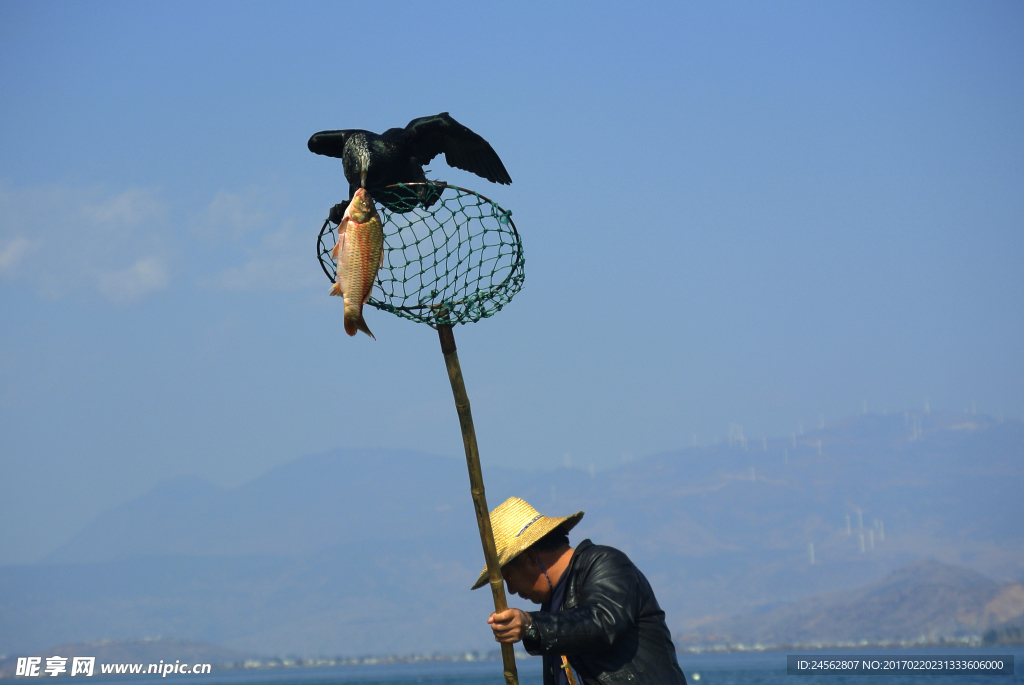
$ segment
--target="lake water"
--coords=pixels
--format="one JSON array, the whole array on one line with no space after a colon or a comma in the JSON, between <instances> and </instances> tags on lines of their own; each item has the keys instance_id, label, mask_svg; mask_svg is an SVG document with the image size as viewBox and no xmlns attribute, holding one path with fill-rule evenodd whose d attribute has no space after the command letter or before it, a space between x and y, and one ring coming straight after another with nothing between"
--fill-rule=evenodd
<instances>
[{"instance_id":1,"label":"lake water","mask_svg":"<svg viewBox=\"0 0 1024 685\"><path fill-rule=\"evenodd\" d=\"M827 653L854 656L860 654L919 655L931 658L947 655L969 654L973 658L1010 654L1015 655L1015 675L944 675L922 674L866 675L786 675L787 652L732 653L728 654L681 654L679 659L690 685L936 685L955 684L960 685L1014 683L1024 682L1024 648L1012 647L902 650L836 650ZM92 683L117 683L121 685L153 685L158 681L174 681L175 685L188 681L203 685L389 685L420 683L435 685L503 685L501 661L477 661L281 669L220 671L205 675L170 675L165 678L155 675L96 675L88 680ZM541 659L518 659L517 664L521 685L541 685Z\"/></svg>"}]
</instances>

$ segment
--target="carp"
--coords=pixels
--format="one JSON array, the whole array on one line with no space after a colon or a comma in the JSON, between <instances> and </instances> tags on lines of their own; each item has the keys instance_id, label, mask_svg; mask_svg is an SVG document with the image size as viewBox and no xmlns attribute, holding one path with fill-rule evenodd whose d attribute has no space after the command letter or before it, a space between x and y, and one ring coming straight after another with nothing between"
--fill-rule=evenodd
<instances>
[{"instance_id":1,"label":"carp","mask_svg":"<svg viewBox=\"0 0 1024 685\"><path fill-rule=\"evenodd\" d=\"M382 221L371 197L365 189L358 188L345 211L338 228L339 238L330 255L336 262L336 281L329 294L343 297L344 307L344 327L347 334L353 337L359 329L375 339L374 335L367 326L362 313L364 305L368 300L384 258Z\"/></svg>"}]
</instances>

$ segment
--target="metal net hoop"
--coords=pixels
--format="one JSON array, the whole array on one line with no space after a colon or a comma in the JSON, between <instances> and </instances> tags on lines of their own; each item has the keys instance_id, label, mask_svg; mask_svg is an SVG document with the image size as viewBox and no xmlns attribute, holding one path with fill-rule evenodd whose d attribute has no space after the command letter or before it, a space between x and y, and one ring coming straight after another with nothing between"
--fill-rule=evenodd
<instances>
[{"instance_id":1,"label":"metal net hoop","mask_svg":"<svg viewBox=\"0 0 1024 685\"><path fill-rule=\"evenodd\" d=\"M522 243L509 211L476 192L441 182L396 184L372 195L381 217L384 231L384 259L368 304L401 317L433 326L463 324L492 316L503 308L522 287L525 277L525 264ZM335 263L330 254L337 241L337 225L327 218L319 232L317 245L318 261L331 283L336 279Z\"/></svg>"}]
</instances>

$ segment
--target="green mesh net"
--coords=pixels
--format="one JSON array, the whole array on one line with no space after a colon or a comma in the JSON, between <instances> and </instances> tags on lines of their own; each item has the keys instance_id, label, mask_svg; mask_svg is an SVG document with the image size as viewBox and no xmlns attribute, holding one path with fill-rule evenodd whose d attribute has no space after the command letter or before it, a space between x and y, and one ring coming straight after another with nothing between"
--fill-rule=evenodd
<instances>
[{"instance_id":1,"label":"green mesh net","mask_svg":"<svg viewBox=\"0 0 1024 685\"><path fill-rule=\"evenodd\" d=\"M510 212L475 192L440 182L423 184L402 184L372 193L384 225L384 260L368 303L377 308L411 320L432 325L475 322L493 315L504 307L521 288L525 279L523 247ZM335 264L330 254L337 240L337 225L327 219L320 230L317 247L321 267L332 283L335 279Z\"/></svg>"}]
</instances>

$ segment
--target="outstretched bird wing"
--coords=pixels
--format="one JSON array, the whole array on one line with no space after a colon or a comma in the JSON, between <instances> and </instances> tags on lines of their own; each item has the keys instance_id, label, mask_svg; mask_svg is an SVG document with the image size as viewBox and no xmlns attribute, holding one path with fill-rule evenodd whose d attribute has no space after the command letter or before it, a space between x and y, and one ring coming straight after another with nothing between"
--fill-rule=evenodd
<instances>
[{"instance_id":1,"label":"outstretched bird wing","mask_svg":"<svg viewBox=\"0 0 1024 685\"><path fill-rule=\"evenodd\" d=\"M358 133L370 133L357 129L350 130L335 130L323 131L313 134L309 140L307 145L309 150L314 153L331 157L342 158L345 144L352 135Z\"/></svg>"},{"instance_id":2,"label":"outstretched bird wing","mask_svg":"<svg viewBox=\"0 0 1024 685\"><path fill-rule=\"evenodd\" d=\"M449 165L474 173L492 182L503 184L511 184L512 180L500 159L488 142L480 136L456 121L446 112L435 116L423 117L412 120L405 128L406 148L421 164L427 164L437 155L443 152Z\"/></svg>"}]
</instances>

